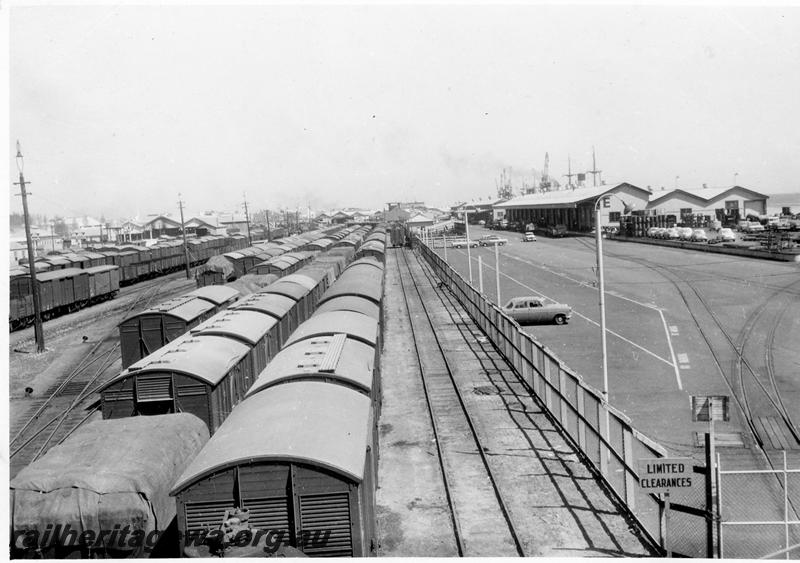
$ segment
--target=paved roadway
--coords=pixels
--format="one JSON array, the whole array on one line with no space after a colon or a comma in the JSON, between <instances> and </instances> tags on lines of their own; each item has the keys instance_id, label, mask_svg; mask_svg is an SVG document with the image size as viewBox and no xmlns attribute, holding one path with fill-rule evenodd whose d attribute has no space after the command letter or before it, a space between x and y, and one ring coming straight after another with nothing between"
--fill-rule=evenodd
<instances>
[{"instance_id":1,"label":"paved roadway","mask_svg":"<svg viewBox=\"0 0 800 563\"><path fill-rule=\"evenodd\" d=\"M604 240L610 402L628 415L636 427L677 455L701 456L694 432L705 433L708 424L691 422L690 396L718 394L740 397L732 403L730 423L717 424L717 430L735 442L740 439L746 447L722 449L745 465L753 463L752 455L736 455L751 451L754 440L743 413L749 407L753 418L779 416L760 386L771 389L766 363L771 362L784 404L795 421L800 421L800 382L797 377L800 355L797 336L800 325L800 271L798 265L608 240ZM555 239L540 237L533 243L523 243L519 233L500 232L510 243L500 248L500 292L503 303L513 296L536 295L573 306L574 314L568 325L529 325L524 328L557 354L568 365L599 390L602 386L598 293L596 286L594 238L582 237ZM478 257L483 260L484 294L496 302L494 249L490 248L471 249L474 286L479 286ZM447 248L447 261L467 278L467 250ZM739 371L733 346L744 347L748 363ZM471 226L471 238L478 238L490 231ZM741 399L743 385L749 403ZM747 368L747 364L758 374L758 380Z\"/></svg>"}]
</instances>

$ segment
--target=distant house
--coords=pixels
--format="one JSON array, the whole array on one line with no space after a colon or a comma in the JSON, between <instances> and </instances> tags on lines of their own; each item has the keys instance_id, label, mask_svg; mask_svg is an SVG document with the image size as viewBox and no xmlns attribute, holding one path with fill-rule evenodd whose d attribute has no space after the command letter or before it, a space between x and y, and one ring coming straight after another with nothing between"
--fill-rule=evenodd
<instances>
[{"instance_id":1,"label":"distant house","mask_svg":"<svg viewBox=\"0 0 800 563\"><path fill-rule=\"evenodd\" d=\"M160 215L146 222L143 226L143 231L148 234L147 238L157 238L163 235L175 237L181 235L181 222L162 215Z\"/></svg>"},{"instance_id":2,"label":"distant house","mask_svg":"<svg viewBox=\"0 0 800 563\"><path fill-rule=\"evenodd\" d=\"M434 223L434 219L430 217L423 213L416 213L407 220L406 223L407 226L412 229L418 229L422 228L431 227Z\"/></svg>"},{"instance_id":3,"label":"distant house","mask_svg":"<svg viewBox=\"0 0 800 563\"><path fill-rule=\"evenodd\" d=\"M217 226L197 217L193 217L185 222L185 226L187 235L205 236L215 234L217 233Z\"/></svg>"},{"instance_id":4,"label":"distant house","mask_svg":"<svg viewBox=\"0 0 800 563\"><path fill-rule=\"evenodd\" d=\"M353 215L350 214L343 211L339 211L332 216L331 221L332 224L345 224L348 222L353 221Z\"/></svg>"},{"instance_id":5,"label":"distant house","mask_svg":"<svg viewBox=\"0 0 800 563\"><path fill-rule=\"evenodd\" d=\"M330 214L322 212L324 213L321 213L316 216L316 220L318 224L327 226L331 224L332 218Z\"/></svg>"}]
</instances>

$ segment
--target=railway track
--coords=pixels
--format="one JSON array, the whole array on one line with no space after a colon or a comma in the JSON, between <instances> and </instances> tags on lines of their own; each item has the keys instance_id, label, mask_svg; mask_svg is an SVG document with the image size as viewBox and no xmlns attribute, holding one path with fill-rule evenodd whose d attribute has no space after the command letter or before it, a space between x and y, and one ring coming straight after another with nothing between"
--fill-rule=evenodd
<instances>
[{"instance_id":1,"label":"railway track","mask_svg":"<svg viewBox=\"0 0 800 563\"><path fill-rule=\"evenodd\" d=\"M10 473L12 477L21 469L45 454L50 448L64 440L82 424L99 411L95 393L107 380L118 372L119 353L119 343L116 324L83 355L72 370L43 393L43 398L34 400L22 418L12 422L10 429ZM135 310L148 307L159 295L164 279L140 287L132 303L125 308L122 315L126 316Z\"/></svg>"},{"instance_id":2,"label":"railway track","mask_svg":"<svg viewBox=\"0 0 800 563\"><path fill-rule=\"evenodd\" d=\"M476 428L454 376L452 367L454 360L441 341L429 313L424 304L427 296L423 296L409 263L408 250L401 249L397 262L405 304L410 319L417 360L435 439L438 458L459 556L517 555L525 556L518 534Z\"/></svg>"},{"instance_id":3,"label":"railway track","mask_svg":"<svg viewBox=\"0 0 800 563\"><path fill-rule=\"evenodd\" d=\"M783 403L774 370L774 343L775 335L789 303L799 294L796 287L800 282L795 280L783 286L758 284L761 288L771 290L758 307L745 318L742 328L737 335L721 320L711 305L695 284L704 280L691 279L692 271L684 267L666 266L654 263L646 259L604 251L607 256L629 261L656 272L673 286L684 303L687 311L707 346L717 368L731 392L732 399L739 409L756 443L761 450L768 450L776 442L788 449L800 449L800 430ZM777 310L776 315L769 325L765 342L760 348L752 344L755 329L764 325L760 322L766 310ZM759 360L762 351L764 360L764 370L754 368L753 354ZM581 243L594 249L588 242L579 239Z\"/></svg>"}]
</instances>

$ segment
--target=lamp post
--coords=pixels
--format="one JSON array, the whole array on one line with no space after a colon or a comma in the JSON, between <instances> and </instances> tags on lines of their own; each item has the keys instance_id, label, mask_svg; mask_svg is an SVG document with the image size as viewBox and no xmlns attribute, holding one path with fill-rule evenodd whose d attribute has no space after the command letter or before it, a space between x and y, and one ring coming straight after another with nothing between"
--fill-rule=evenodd
<instances>
[{"instance_id":1,"label":"lamp post","mask_svg":"<svg viewBox=\"0 0 800 563\"><path fill-rule=\"evenodd\" d=\"M609 398L608 384L607 349L605 305L604 288L604 274L602 244L602 232L600 222L600 205L603 200L612 196L617 197L624 204L623 214L627 215L634 207L628 204L618 196L614 194L606 194L597 198L595 205L596 255L599 297L600 319L603 382L602 395L607 403Z\"/></svg>"},{"instance_id":2,"label":"lamp post","mask_svg":"<svg viewBox=\"0 0 800 563\"><path fill-rule=\"evenodd\" d=\"M738 185L737 184L737 179L739 174L740 173L736 172L734 174L734 186Z\"/></svg>"},{"instance_id":3,"label":"lamp post","mask_svg":"<svg viewBox=\"0 0 800 563\"><path fill-rule=\"evenodd\" d=\"M470 250L471 244L469 233L469 221L468 216L471 211L469 210L464 210L465 226L466 242L468 262L469 280L471 285L473 281L472 267L471 260L471 252Z\"/></svg>"},{"instance_id":4,"label":"lamp post","mask_svg":"<svg viewBox=\"0 0 800 563\"><path fill-rule=\"evenodd\" d=\"M614 194L604 194L595 200L595 221L598 287L599 293L600 323L602 359L602 374L603 378L602 395L604 402L608 403L609 397L607 349L604 283L604 276L602 246L602 233L600 221L600 204L605 198L609 198L613 195L619 199L624 205L623 214L627 214L634 208ZM601 435L606 444L609 440L609 412L607 404L604 410L603 424L601 426ZM608 448L602 445L600 460L601 473L605 475L608 470Z\"/></svg>"}]
</instances>

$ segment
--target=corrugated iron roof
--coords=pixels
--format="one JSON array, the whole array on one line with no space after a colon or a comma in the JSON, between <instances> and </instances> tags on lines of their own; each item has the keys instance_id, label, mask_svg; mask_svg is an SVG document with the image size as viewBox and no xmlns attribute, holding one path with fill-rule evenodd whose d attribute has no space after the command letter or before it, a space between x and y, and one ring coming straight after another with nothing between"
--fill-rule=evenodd
<instances>
[{"instance_id":1,"label":"corrugated iron roof","mask_svg":"<svg viewBox=\"0 0 800 563\"><path fill-rule=\"evenodd\" d=\"M227 286L221 285L208 285L197 289L187 294L213 303L218 306L224 303L229 302L238 298L240 294L237 290Z\"/></svg>"}]
</instances>

